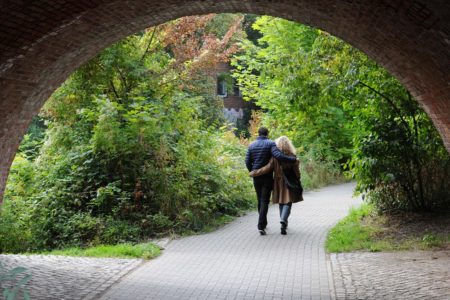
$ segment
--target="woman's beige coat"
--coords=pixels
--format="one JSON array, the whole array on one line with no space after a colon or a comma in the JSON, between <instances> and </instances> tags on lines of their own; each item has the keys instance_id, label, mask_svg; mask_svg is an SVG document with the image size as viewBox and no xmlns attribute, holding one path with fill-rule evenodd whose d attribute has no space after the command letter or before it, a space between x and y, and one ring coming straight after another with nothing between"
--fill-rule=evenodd
<instances>
[{"instance_id":1,"label":"woman's beige coat","mask_svg":"<svg viewBox=\"0 0 450 300\"><path fill-rule=\"evenodd\" d=\"M274 171L274 183L272 195L272 202L280 204L296 203L297 202L302 201L302 197L295 194L290 191L285 184L283 178L283 173L282 168L288 169L292 167L298 178L300 178L299 162L298 160L294 163L280 163L277 159L271 158L268 164L261 168L250 172L250 176L254 177L262 175Z\"/></svg>"}]
</instances>

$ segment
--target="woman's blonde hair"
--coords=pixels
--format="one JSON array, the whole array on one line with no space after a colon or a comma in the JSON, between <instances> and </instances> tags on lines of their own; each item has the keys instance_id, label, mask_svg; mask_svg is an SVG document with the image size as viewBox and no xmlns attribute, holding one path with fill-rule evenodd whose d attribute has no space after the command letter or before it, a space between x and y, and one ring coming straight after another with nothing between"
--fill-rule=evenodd
<instances>
[{"instance_id":1,"label":"woman's blonde hair","mask_svg":"<svg viewBox=\"0 0 450 300\"><path fill-rule=\"evenodd\" d=\"M287 136L282 136L275 140L276 145L284 154L289 155L296 155L296 150L294 146Z\"/></svg>"}]
</instances>

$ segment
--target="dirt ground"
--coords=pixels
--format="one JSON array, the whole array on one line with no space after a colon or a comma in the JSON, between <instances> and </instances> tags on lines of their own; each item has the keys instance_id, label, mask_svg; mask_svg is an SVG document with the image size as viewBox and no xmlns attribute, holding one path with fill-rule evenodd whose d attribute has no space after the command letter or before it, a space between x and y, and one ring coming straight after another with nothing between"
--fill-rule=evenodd
<instances>
[{"instance_id":1,"label":"dirt ground","mask_svg":"<svg viewBox=\"0 0 450 300\"><path fill-rule=\"evenodd\" d=\"M372 216L366 220L367 223L381 229L376 235L377 239L382 240L389 240L396 244L400 244L408 241L419 240L426 244L431 245L429 248L440 250L450 250L450 212L443 213L410 213L394 214L379 216ZM434 242L438 240L441 242Z\"/></svg>"}]
</instances>

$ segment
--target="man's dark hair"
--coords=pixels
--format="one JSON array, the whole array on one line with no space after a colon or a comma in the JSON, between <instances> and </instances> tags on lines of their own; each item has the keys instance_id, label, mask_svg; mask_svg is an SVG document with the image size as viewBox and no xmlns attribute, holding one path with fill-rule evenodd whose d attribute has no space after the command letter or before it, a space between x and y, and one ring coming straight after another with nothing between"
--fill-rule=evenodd
<instances>
[{"instance_id":1,"label":"man's dark hair","mask_svg":"<svg viewBox=\"0 0 450 300\"><path fill-rule=\"evenodd\" d=\"M267 137L269 133L268 129L264 127L260 127L262 128L259 128L258 132L259 136L265 136Z\"/></svg>"}]
</instances>

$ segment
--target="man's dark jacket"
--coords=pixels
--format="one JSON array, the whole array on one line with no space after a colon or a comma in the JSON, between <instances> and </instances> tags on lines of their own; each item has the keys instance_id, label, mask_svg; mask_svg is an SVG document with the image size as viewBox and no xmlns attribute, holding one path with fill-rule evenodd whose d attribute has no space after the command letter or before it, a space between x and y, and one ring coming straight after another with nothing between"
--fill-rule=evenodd
<instances>
[{"instance_id":1,"label":"man's dark jacket","mask_svg":"<svg viewBox=\"0 0 450 300\"><path fill-rule=\"evenodd\" d=\"M266 165L269 161L272 156L278 160L287 161L295 161L297 157L289 156L284 154L277 148L275 143L271 140L264 136L259 136L249 147L246 156L246 161L245 159L247 169L250 171L258 169ZM272 176L272 174L270 173L265 175Z\"/></svg>"}]
</instances>

